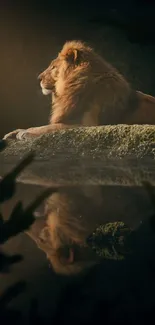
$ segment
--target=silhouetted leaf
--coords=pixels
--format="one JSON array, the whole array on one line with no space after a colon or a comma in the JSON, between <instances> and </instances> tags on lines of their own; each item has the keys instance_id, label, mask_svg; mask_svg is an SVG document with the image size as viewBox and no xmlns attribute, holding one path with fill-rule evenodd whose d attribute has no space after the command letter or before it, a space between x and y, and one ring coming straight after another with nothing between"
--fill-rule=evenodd
<instances>
[{"instance_id":1,"label":"silhouetted leaf","mask_svg":"<svg viewBox=\"0 0 155 325\"><path fill-rule=\"evenodd\" d=\"M42 193L24 210L23 207L22 202L18 202L14 208L8 221L7 221L1 226L0 241L1 244L11 237L16 235L21 232L27 230L33 223L35 219L35 215L34 214L35 210L38 206L43 201L50 195L57 190L53 188L48 188Z\"/></svg>"},{"instance_id":2,"label":"silhouetted leaf","mask_svg":"<svg viewBox=\"0 0 155 325\"><path fill-rule=\"evenodd\" d=\"M23 260L23 257L21 255L17 254L18 255L9 256L5 254L2 252L0 252L0 272L4 273L2 272L6 273L10 271L10 267L11 265L19 262Z\"/></svg>"},{"instance_id":3,"label":"silhouetted leaf","mask_svg":"<svg viewBox=\"0 0 155 325\"><path fill-rule=\"evenodd\" d=\"M8 143L4 140L0 140L0 152L4 150L6 148L7 144Z\"/></svg>"},{"instance_id":4,"label":"silhouetted leaf","mask_svg":"<svg viewBox=\"0 0 155 325\"><path fill-rule=\"evenodd\" d=\"M12 300L12 299L16 297L20 294L26 289L26 285L25 281L21 281L11 286L1 295L0 300L0 311L2 307L6 307L6 305L8 305Z\"/></svg>"},{"instance_id":5,"label":"silhouetted leaf","mask_svg":"<svg viewBox=\"0 0 155 325\"><path fill-rule=\"evenodd\" d=\"M34 157L34 153L31 153L25 158L9 173L0 181L0 202L2 203L7 200L11 198L14 195L16 187L16 177L32 162Z\"/></svg>"}]
</instances>

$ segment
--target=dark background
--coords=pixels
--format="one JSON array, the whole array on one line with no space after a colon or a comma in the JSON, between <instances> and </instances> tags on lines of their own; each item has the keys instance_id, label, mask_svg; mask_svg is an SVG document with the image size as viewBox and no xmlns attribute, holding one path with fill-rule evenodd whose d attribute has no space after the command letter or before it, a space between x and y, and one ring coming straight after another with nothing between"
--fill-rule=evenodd
<instances>
[{"instance_id":1,"label":"dark background","mask_svg":"<svg viewBox=\"0 0 155 325\"><path fill-rule=\"evenodd\" d=\"M86 41L91 45L110 62L114 64L128 79L136 89L155 95L155 52L154 25L155 6L153 1L124 1L124 5L121 1L107 1L62 1L20 2L1 1L0 8L0 122L0 137L16 128L25 128L47 124L50 108L50 99L42 95L37 78L38 74L47 67L50 62L57 54L66 40L79 39ZM5 246L5 250L14 253L22 253L25 259L22 263L13 267L13 272L9 275L0 276L0 289L1 293L8 285L20 279L26 279L28 283L28 294L18 298L13 304L26 310L29 305L29 297L36 295L40 300L40 307L43 303L44 314L48 310L54 310L62 291L62 284L59 278L53 275L44 255L24 233L9 241ZM18 185L17 198L22 196L25 203L29 202L41 189ZM8 216L15 202L15 198L3 207L3 213Z\"/></svg>"}]
</instances>

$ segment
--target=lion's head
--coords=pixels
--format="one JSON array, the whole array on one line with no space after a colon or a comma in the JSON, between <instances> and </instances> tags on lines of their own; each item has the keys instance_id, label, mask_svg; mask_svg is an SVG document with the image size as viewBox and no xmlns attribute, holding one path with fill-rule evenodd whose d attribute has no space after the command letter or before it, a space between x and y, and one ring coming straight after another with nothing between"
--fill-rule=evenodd
<instances>
[{"instance_id":1,"label":"lion's head","mask_svg":"<svg viewBox=\"0 0 155 325\"><path fill-rule=\"evenodd\" d=\"M55 89L55 83L58 78L59 70L59 63L58 59L54 60L53 60L47 69L39 75L38 79L40 80L40 85L42 89L42 91L44 95L48 95L52 93Z\"/></svg>"},{"instance_id":2,"label":"lion's head","mask_svg":"<svg viewBox=\"0 0 155 325\"><path fill-rule=\"evenodd\" d=\"M68 76L69 74L73 73L74 70L80 70L80 66L83 70L85 66L87 71L89 66L90 68L90 64L93 60L94 54L93 49L83 43L84 42L78 41L71 41L65 43L62 49L58 55L56 59L53 60L46 70L41 73L38 78L40 81L40 85L42 89L43 94L46 95L53 93L51 92L59 93L61 88L60 83L63 84ZM95 55L95 62L96 60L96 53Z\"/></svg>"},{"instance_id":3,"label":"lion's head","mask_svg":"<svg viewBox=\"0 0 155 325\"><path fill-rule=\"evenodd\" d=\"M40 74L39 78L42 91L44 95L53 94L52 103L51 119L50 120L51 123L79 124L88 125L94 125L110 123L117 123L121 121L122 111L129 107L129 100L131 96L131 89L129 84L119 72L92 49L84 43L80 41L71 41L65 43L62 49L55 60L54 59L46 70ZM99 114L102 115L103 122L99 121Z\"/></svg>"}]
</instances>

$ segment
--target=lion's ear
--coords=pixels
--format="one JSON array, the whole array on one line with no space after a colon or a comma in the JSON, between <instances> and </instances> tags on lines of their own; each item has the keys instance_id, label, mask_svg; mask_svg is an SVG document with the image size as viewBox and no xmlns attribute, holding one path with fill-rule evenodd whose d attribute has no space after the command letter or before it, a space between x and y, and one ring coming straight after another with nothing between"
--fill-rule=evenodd
<instances>
[{"instance_id":1,"label":"lion's ear","mask_svg":"<svg viewBox=\"0 0 155 325\"><path fill-rule=\"evenodd\" d=\"M69 63L74 64L78 64L79 62L79 51L76 49L69 49L67 53L66 54L66 59Z\"/></svg>"}]
</instances>

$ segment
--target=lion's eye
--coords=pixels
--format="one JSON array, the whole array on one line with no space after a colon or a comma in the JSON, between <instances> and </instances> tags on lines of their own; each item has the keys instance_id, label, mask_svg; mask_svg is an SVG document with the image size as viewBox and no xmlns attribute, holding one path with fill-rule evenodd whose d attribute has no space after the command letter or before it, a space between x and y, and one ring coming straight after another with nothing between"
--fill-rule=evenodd
<instances>
[{"instance_id":1,"label":"lion's eye","mask_svg":"<svg viewBox=\"0 0 155 325\"><path fill-rule=\"evenodd\" d=\"M58 70L56 65L52 65L51 68L51 72L52 78L56 79L57 78Z\"/></svg>"}]
</instances>

